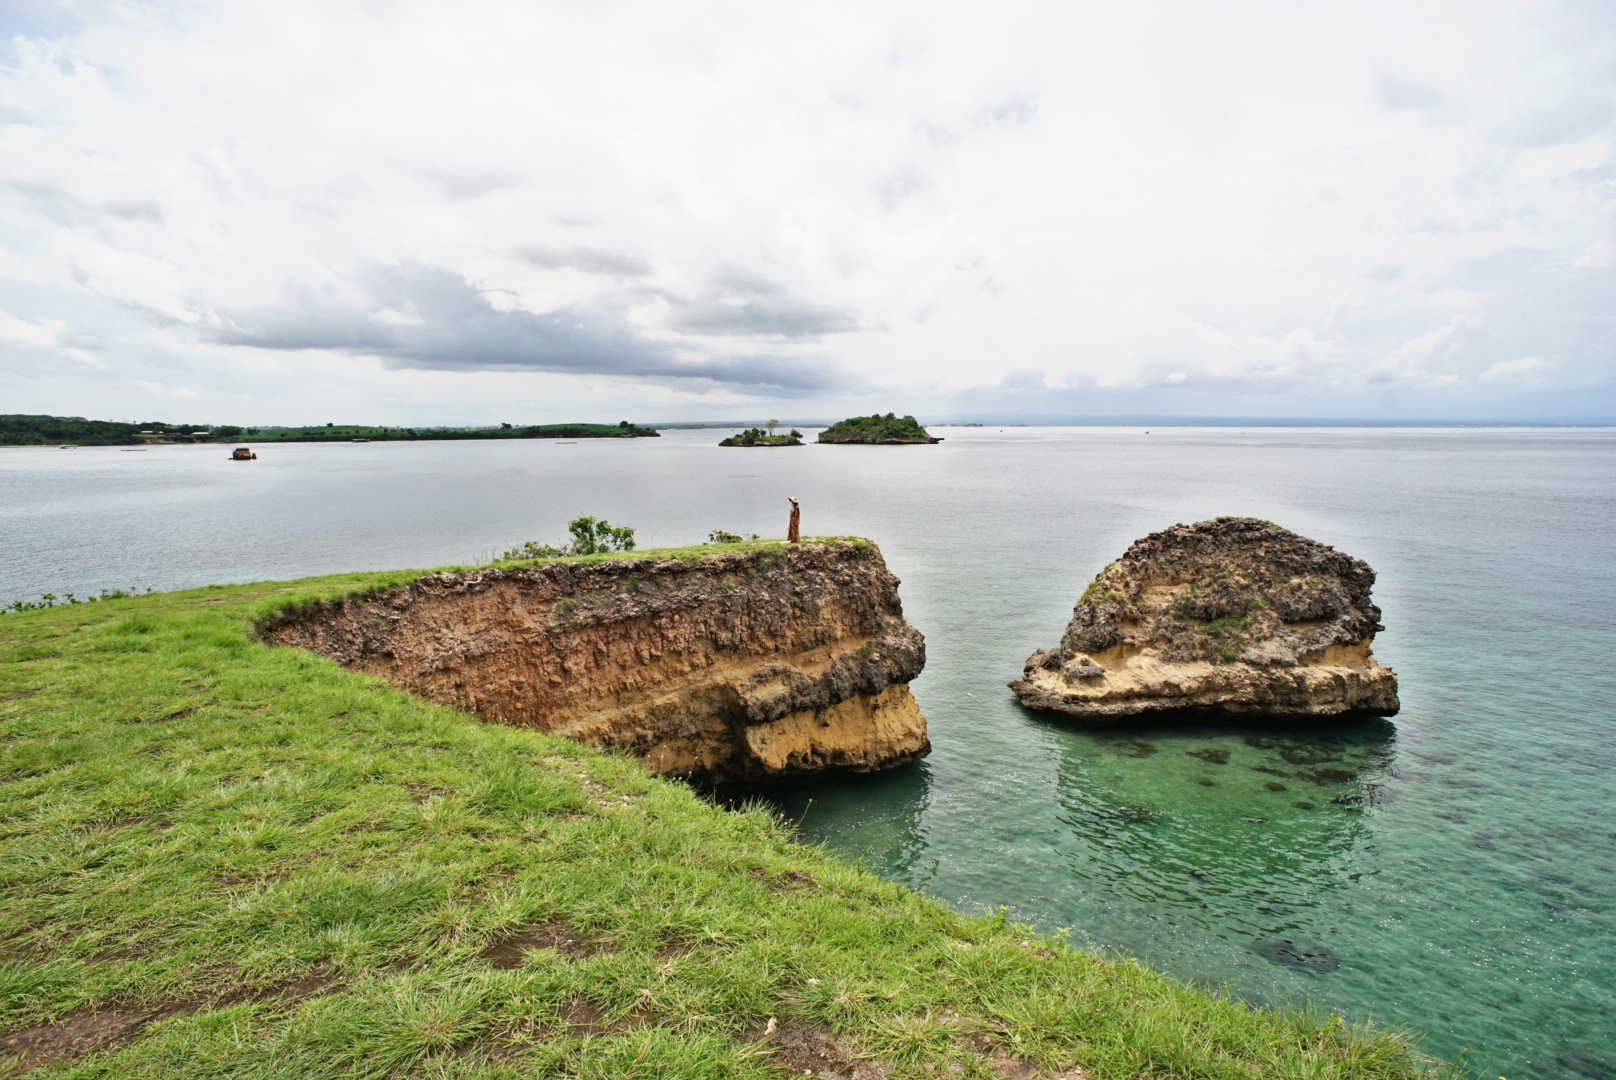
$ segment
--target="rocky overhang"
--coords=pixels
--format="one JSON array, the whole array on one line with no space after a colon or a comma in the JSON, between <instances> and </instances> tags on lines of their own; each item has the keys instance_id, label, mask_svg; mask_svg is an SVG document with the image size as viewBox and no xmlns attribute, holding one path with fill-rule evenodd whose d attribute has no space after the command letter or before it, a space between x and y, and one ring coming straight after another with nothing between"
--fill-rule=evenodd
<instances>
[{"instance_id":1,"label":"rocky overhang","mask_svg":"<svg viewBox=\"0 0 1616 1080\"><path fill-rule=\"evenodd\" d=\"M858 539L811 540L638 557L567 559L422 576L406 586L281 613L260 629L265 641L310 649L432 700L466 709L490 720L529 726L603 747L622 747L642 757L653 771L713 786L755 786L830 772L870 772L894 767L930 752L925 721L907 685L925 666L925 639L903 619L897 581L874 544Z\"/></svg>"}]
</instances>

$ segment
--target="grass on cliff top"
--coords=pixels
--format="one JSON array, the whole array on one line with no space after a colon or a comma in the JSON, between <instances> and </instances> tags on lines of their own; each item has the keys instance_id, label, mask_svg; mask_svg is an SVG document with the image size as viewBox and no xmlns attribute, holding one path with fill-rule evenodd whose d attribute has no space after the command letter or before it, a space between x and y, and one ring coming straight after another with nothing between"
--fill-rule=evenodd
<instances>
[{"instance_id":1,"label":"grass on cliff top","mask_svg":"<svg viewBox=\"0 0 1616 1080\"><path fill-rule=\"evenodd\" d=\"M778 552L788 546L784 539L761 539L724 543L709 543L679 547L607 552L584 555L561 555L519 560L496 560L486 565L500 567L527 566L550 562L563 562L585 564L636 559L694 561L708 555L741 553L753 551ZM873 549L875 545L865 538L852 536L828 536L824 537L804 537L799 543L809 546L849 542L861 551ZM416 577L426 571L394 571L396 583ZM439 572L465 572L482 567L447 567Z\"/></svg>"},{"instance_id":2,"label":"grass on cliff top","mask_svg":"<svg viewBox=\"0 0 1616 1080\"><path fill-rule=\"evenodd\" d=\"M299 650L264 646L251 637L255 620L289 601L326 598L399 582L405 575L367 574L195 590L0 616L0 1073L109 1078L772 1077L884 1062L892 1077L1046 1075L1077 1065L1094 1078L1419 1077L1425 1063L1400 1035L1356 1030L1331 1017L1249 1010L1127 964L1090 956L996 918L964 916L790 838L768 811L725 812L626 759L524 729L485 724Z\"/></svg>"}]
</instances>

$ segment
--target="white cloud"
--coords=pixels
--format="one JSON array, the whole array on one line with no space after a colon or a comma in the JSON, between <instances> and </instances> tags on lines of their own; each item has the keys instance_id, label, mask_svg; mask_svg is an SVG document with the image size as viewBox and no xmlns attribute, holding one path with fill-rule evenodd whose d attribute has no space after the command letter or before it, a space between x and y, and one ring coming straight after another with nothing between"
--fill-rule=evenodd
<instances>
[{"instance_id":1,"label":"white cloud","mask_svg":"<svg viewBox=\"0 0 1616 1080\"><path fill-rule=\"evenodd\" d=\"M1572 265L1579 268L1601 268L1608 267L1611 261L1612 245L1608 239L1601 238L1588 246L1574 261Z\"/></svg>"},{"instance_id":2,"label":"white cloud","mask_svg":"<svg viewBox=\"0 0 1616 1080\"><path fill-rule=\"evenodd\" d=\"M1528 356L1511 361L1501 361L1492 365L1477 376L1484 383L1508 383L1539 382L1548 367L1540 358Z\"/></svg>"},{"instance_id":3,"label":"white cloud","mask_svg":"<svg viewBox=\"0 0 1616 1080\"><path fill-rule=\"evenodd\" d=\"M4 369L45 408L82 413L72 397L179 384L248 420L287 419L316 360L337 393L410 420L427 408L527 410L534 419L573 410L695 415L781 397L820 412L867 393L901 408L983 409L1025 393L1135 394L1140 407L1257 408L1280 414L1362 407L1390 388L1451 411L1494 408L1466 390L1524 379L1572 407L1611 390L1615 137L1612 23L1577 3L1368 1L1347 11L1244 0L1214 10L1182 0L1126 5L827 3L758 6L493 2L483 5L243 0L223 6L87 6L76 17L0 25L0 307L0 349L29 351ZM101 371L75 377L93 339Z\"/></svg>"},{"instance_id":4,"label":"white cloud","mask_svg":"<svg viewBox=\"0 0 1616 1080\"><path fill-rule=\"evenodd\" d=\"M0 347L28 349L39 349L61 345L67 329L66 324L52 320L42 320L38 323L19 319L0 310Z\"/></svg>"}]
</instances>

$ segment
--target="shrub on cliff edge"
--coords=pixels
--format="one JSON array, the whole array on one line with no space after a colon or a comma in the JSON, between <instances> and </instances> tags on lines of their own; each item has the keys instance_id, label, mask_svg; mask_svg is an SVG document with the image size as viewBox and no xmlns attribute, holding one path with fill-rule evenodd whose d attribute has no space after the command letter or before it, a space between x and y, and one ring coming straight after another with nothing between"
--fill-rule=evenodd
<instances>
[{"instance_id":1,"label":"shrub on cliff edge","mask_svg":"<svg viewBox=\"0 0 1616 1080\"><path fill-rule=\"evenodd\" d=\"M613 526L603 518L588 515L571 520L568 528L574 540L565 548L535 541L528 541L519 546L508 549L495 561L503 562L561 557L571 555L588 555L632 551L636 546L634 526Z\"/></svg>"}]
</instances>

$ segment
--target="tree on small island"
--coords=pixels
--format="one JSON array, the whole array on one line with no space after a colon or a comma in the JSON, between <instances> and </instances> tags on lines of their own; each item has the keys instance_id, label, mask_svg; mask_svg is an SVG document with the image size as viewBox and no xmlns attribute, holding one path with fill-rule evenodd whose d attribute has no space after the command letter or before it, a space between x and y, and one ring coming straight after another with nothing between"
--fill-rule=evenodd
<instances>
[{"instance_id":1,"label":"tree on small island","mask_svg":"<svg viewBox=\"0 0 1616 1080\"><path fill-rule=\"evenodd\" d=\"M883 416L878 414L845 419L820 432L817 441L823 443L907 444L931 444L941 442L941 438L930 436L911 414L900 418L890 411Z\"/></svg>"},{"instance_id":2,"label":"tree on small island","mask_svg":"<svg viewBox=\"0 0 1616 1080\"><path fill-rule=\"evenodd\" d=\"M775 435L761 428L753 427L720 441L719 446L795 446L802 445L802 433L794 428L787 435ZM771 430L779 421L769 421Z\"/></svg>"}]
</instances>

